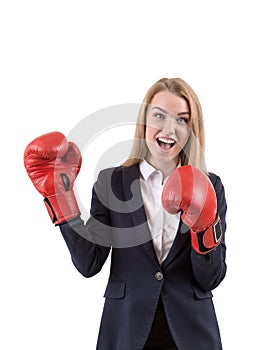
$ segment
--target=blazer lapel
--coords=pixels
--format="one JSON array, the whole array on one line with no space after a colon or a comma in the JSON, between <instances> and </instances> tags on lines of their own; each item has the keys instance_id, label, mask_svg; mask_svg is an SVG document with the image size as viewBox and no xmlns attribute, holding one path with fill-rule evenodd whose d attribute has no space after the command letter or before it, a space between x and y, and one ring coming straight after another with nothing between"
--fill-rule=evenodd
<instances>
[{"instance_id":1,"label":"blazer lapel","mask_svg":"<svg viewBox=\"0 0 264 350\"><path fill-rule=\"evenodd\" d=\"M140 172L139 167L140 166L136 165L130 168L125 168L123 171L123 177L122 181L125 200L128 204L130 208L130 213L131 217L134 227L133 233L135 246L137 245L144 249L152 259L154 259L157 264L158 262L152 241L152 236L148 224L142 196L141 192L140 181Z\"/></svg>"},{"instance_id":2,"label":"blazer lapel","mask_svg":"<svg viewBox=\"0 0 264 350\"><path fill-rule=\"evenodd\" d=\"M134 226L137 227L146 222L146 213L144 207L143 199L141 193L140 185L140 181L139 166L134 166L130 168L125 168L123 171L123 175L122 179L123 185L124 201L125 199L126 204L130 210L130 212Z\"/></svg>"}]
</instances>

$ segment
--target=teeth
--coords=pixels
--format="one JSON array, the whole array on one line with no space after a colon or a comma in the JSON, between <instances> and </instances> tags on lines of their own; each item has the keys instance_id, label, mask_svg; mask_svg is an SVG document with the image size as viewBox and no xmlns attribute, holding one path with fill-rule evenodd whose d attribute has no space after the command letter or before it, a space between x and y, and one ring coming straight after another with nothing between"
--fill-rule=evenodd
<instances>
[{"instance_id":1,"label":"teeth","mask_svg":"<svg viewBox=\"0 0 264 350\"><path fill-rule=\"evenodd\" d=\"M158 140L164 143L169 144L174 144L175 142L175 141L171 139L167 139L162 137L159 137Z\"/></svg>"}]
</instances>

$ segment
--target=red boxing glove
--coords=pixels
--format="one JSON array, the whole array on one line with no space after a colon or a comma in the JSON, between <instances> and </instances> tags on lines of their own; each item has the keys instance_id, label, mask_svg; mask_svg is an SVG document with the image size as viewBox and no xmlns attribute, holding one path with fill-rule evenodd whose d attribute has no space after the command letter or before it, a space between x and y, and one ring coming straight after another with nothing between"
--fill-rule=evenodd
<instances>
[{"instance_id":1,"label":"red boxing glove","mask_svg":"<svg viewBox=\"0 0 264 350\"><path fill-rule=\"evenodd\" d=\"M44 198L44 202L53 223L58 224L62 223L72 218L77 216L80 212L73 190L74 182L80 170L82 159L80 151L76 144L69 142L61 132L52 132L43 135L33 140L26 148L24 154L24 164L27 172L31 180L36 188Z\"/></svg>"},{"instance_id":2,"label":"red boxing glove","mask_svg":"<svg viewBox=\"0 0 264 350\"><path fill-rule=\"evenodd\" d=\"M184 223L190 227L191 239L191 243L194 250L200 254L206 254L217 247L217 246L221 241L222 233L220 221L217 211L217 200L213 185L208 177L200 170L193 166L188 165L177 168L173 171L170 176L164 187L162 195L162 203L165 210L172 214L175 214L182 210L181 217Z\"/></svg>"}]
</instances>

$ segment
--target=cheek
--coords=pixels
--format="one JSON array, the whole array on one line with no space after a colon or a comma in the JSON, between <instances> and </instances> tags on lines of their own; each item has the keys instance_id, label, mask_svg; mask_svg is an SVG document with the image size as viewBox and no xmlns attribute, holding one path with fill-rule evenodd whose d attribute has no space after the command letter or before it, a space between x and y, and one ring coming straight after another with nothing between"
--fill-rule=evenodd
<instances>
[{"instance_id":1,"label":"cheek","mask_svg":"<svg viewBox=\"0 0 264 350\"><path fill-rule=\"evenodd\" d=\"M152 141L152 142L154 141L156 137L155 136L158 130L150 126L146 126L146 140L148 141Z\"/></svg>"},{"instance_id":2,"label":"cheek","mask_svg":"<svg viewBox=\"0 0 264 350\"><path fill-rule=\"evenodd\" d=\"M190 135L190 128L188 127L184 128L182 128L178 130L178 135L177 135L181 144L183 145L181 146L184 146L188 140Z\"/></svg>"}]
</instances>

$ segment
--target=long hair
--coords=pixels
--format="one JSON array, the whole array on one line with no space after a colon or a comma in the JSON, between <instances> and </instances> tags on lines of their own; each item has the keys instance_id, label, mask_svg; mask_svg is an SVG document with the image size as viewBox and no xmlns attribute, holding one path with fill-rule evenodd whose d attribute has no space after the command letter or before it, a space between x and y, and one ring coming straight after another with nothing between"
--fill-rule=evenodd
<instances>
[{"instance_id":1,"label":"long hair","mask_svg":"<svg viewBox=\"0 0 264 350\"><path fill-rule=\"evenodd\" d=\"M124 167L129 167L142 161L146 156L148 151L145 139L146 123L146 115L149 104L151 104L153 98L158 92L167 91L185 99L188 105L190 113L190 122L189 120L190 134L189 139L179 154L181 165L192 165L198 167L207 174L204 156L205 146L205 141L204 126L202 110L198 97L190 86L183 80L179 78L162 78L155 83L147 92L139 110L132 148L129 157L122 165Z\"/></svg>"}]
</instances>

